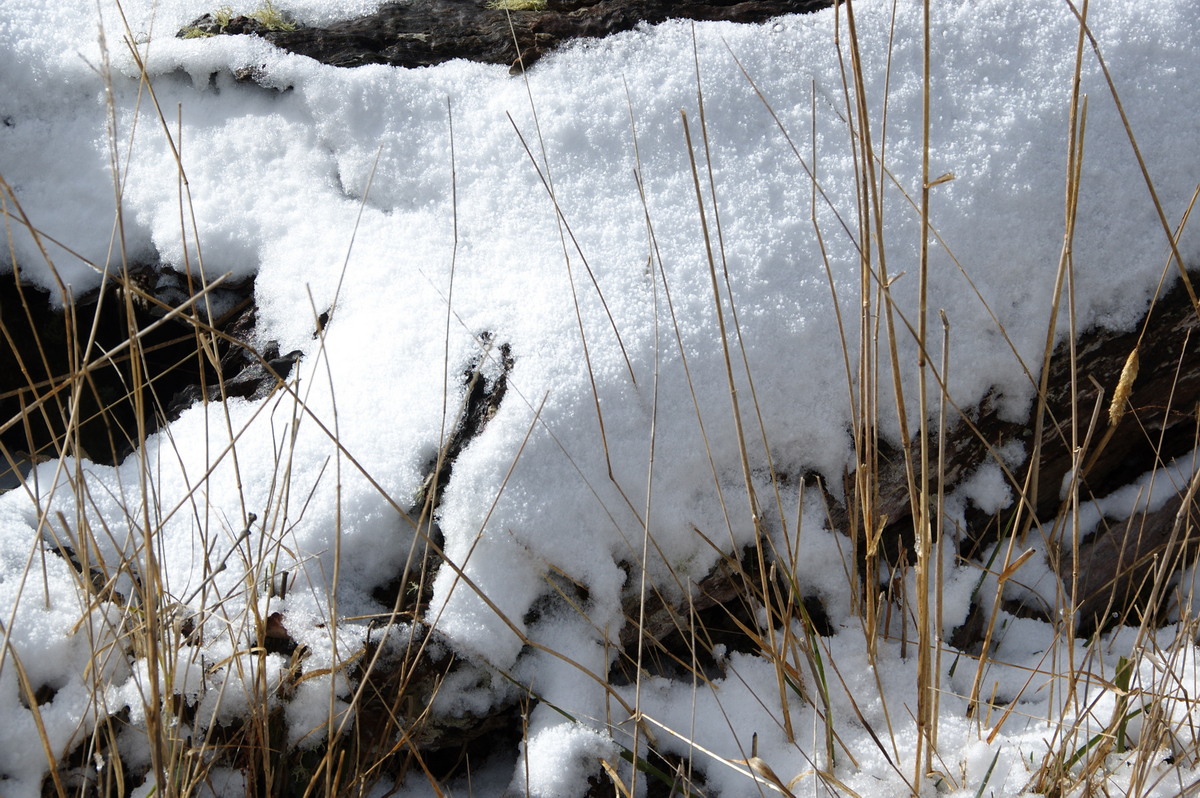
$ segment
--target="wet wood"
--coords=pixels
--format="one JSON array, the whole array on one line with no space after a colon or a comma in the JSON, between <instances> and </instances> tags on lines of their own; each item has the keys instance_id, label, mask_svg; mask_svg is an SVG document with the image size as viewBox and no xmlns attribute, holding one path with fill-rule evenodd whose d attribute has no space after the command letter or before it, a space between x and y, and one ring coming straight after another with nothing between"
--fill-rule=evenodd
<instances>
[{"instance_id":1,"label":"wet wood","mask_svg":"<svg viewBox=\"0 0 1200 798\"><path fill-rule=\"evenodd\" d=\"M657 23L672 19L760 22L785 14L811 11L833 4L827 0L695 0L550 0L541 9L506 11L485 0L416 0L400 3L388 3L372 14L318 28L300 26L293 30L270 30L257 20L238 16L219 26L208 14L187 28L214 34L255 34L288 51L311 57L325 64L344 67L380 64L409 68L434 65L458 59L528 68L543 55L566 41L582 38L599 38L631 29L642 23Z\"/></svg>"},{"instance_id":2,"label":"wet wood","mask_svg":"<svg viewBox=\"0 0 1200 798\"><path fill-rule=\"evenodd\" d=\"M1181 285L1177 285L1154 304L1141 322L1129 331L1086 330L1076 339L1073 356L1068 342L1060 343L1051 357L1042 424L1038 435L1036 400L1028 417L1018 422L1005 420L991 396L953 425L947 437L942 483L949 492L983 464L996 462L998 448L1016 440L1023 446L1027 461L1010 468L1015 480L1025 482L1031 466L1027 459L1036 452L1036 478L1030 481L1030 503L1022 514L1018 534L1049 536L1065 510L1062 485L1077 463L1082 464L1078 478L1081 501L1102 498L1197 447L1200 394L1200 341L1190 340L1200 323L1200 315ZM1136 624L1150 587L1151 571L1163 557L1172 557L1177 567L1194 559L1196 551L1186 533L1173 530L1182 502L1177 496L1161 511L1137 514L1134 518L1107 519L1079 547L1085 573L1076 586L1080 634L1126 619ZM875 519L886 519L881 549L891 561L913 550L913 528L904 450L887 450L877 469ZM993 516L969 509L967 528L955 534L961 555L977 560L986 555L986 548L1009 529L1017 511L1015 505ZM1110 425L1109 405L1128 356L1137 346L1141 365L1119 423ZM863 529L862 519L852 517L856 503L852 475L844 482L846 505L831 498L831 524L842 530ZM1070 554L1052 564L1068 587L1071 581ZM1183 521L1196 514L1194 506L1183 509ZM915 441L907 457L918 458ZM1051 546L1068 549L1058 538ZM1187 485L1173 486L1181 496Z\"/></svg>"}]
</instances>

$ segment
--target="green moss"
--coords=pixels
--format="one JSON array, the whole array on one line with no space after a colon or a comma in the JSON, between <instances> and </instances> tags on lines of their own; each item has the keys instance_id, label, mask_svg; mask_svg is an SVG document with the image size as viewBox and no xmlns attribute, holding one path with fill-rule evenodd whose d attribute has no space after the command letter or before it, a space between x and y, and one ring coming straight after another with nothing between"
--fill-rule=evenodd
<instances>
[{"instance_id":1,"label":"green moss","mask_svg":"<svg viewBox=\"0 0 1200 798\"><path fill-rule=\"evenodd\" d=\"M226 33L229 26L236 16L232 8L228 6L223 6L210 14L206 14L194 24L183 28L177 35L182 38L206 38ZM288 31L296 29L296 25L289 20L276 8L271 0L266 0L257 10L245 14L246 18L258 23L258 29L269 31Z\"/></svg>"},{"instance_id":2,"label":"green moss","mask_svg":"<svg viewBox=\"0 0 1200 798\"><path fill-rule=\"evenodd\" d=\"M260 23L265 29L275 31L288 31L296 29L296 25L285 18L274 6L271 0L267 0L258 10L247 14L247 17Z\"/></svg>"},{"instance_id":3,"label":"green moss","mask_svg":"<svg viewBox=\"0 0 1200 798\"><path fill-rule=\"evenodd\" d=\"M178 35L181 38L188 39L213 37L223 32L233 18L232 8L228 6L223 6L212 13L203 17L195 24L182 28Z\"/></svg>"}]
</instances>

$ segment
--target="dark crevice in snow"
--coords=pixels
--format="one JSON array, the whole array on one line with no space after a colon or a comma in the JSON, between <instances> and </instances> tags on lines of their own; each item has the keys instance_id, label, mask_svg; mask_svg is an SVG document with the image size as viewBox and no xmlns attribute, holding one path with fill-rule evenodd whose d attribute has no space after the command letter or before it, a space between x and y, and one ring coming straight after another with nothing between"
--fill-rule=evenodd
<instances>
[{"instance_id":1,"label":"dark crevice in snow","mask_svg":"<svg viewBox=\"0 0 1200 798\"><path fill-rule=\"evenodd\" d=\"M477 337L482 349L461 372L465 387L465 397L451 435L440 454L427 467L428 476L424 489L427 495L430 487L434 488L434 497L440 497L451 477L454 463L468 444L482 433L489 422L498 411L507 391L508 377L515 363L509 343L496 343L492 333L485 331Z\"/></svg>"},{"instance_id":2,"label":"dark crevice in snow","mask_svg":"<svg viewBox=\"0 0 1200 798\"><path fill-rule=\"evenodd\" d=\"M441 781L462 775L471 762L482 762L495 751L514 748L521 736L520 708L515 701L501 701L499 705L476 710L460 708L449 711L437 709L435 698L447 680L459 682L477 680L482 688L489 680L480 667L450 654L440 634L426 624L421 622L388 626L384 640L377 636L368 640L362 653L347 675L360 695L356 717L358 756L399 778L413 764L412 751L419 750L425 767ZM407 744L397 748L394 737L401 728Z\"/></svg>"},{"instance_id":3,"label":"dark crevice in snow","mask_svg":"<svg viewBox=\"0 0 1200 798\"><path fill-rule=\"evenodd\" d=\"M677 796L708 795L704 790L707 785L707 780L702 769L704 763L690 760L676 754L662 752L650 747L645 757L644 767L646 774L644 780L647 798L673 798ZM602 782L599 791L589 793L589 796L608 796L614 794L612 782Z\"/></svg>"},{"instance_id":4,"label":"dark crevice in snow","mask_svg":"<svg viewBox=\"0 0 1200 798\"><path fill-rule=\"evenodd\" d=\"M515 363L511 347L508 343L496 343L492 332L484 331L476 337L481 350L460 371L463 398L448 435L442 446L430 455L423 470L425 475L413 503L412 514L424 520L434 519L452 475L455 463L466 447L481 434L498 411L507 391L509 375ZM372 598L384 605L419 617L430 600L433 579L439 564L433 547L441 548L443 540L436 522L424 525L431 545L424 546L418 578L414 573L396 574L394 578L372 590Z\"/></svg>"},{"instance_id":5,"label":"dark crevice in snow","mask_svg":"<svg viewBox=\"0 0 1200 798\"><path fill-rule=\"evenodd\" d=\"M503 756L518 748L523 739L524 733L521 714L517 707L512 707L487 718L485 723L481 723L477 733L463 736L458 740L448 739L449 744L422 754L426 765L437 780L442 783L461 778L469 778L472 768L498 755Z\"/></svg>"},{"instance_id":6,"label":"dark crevice in snow","mask_svg":"<svg viewBox=\"0 0 1200 798\"><path fill-rule=\"evenodd\" d=\"M761 606L754 597L760 594L762 582L754 549L746 549L740 563L724 560L698 583L690 601L669 599L653 587L646 597L643 611L639 594L630 593L623 604L626 620L620 635L622 650L609 674L610 681L617 686L633 684L638 677L638 645L642 646L641 673L667 678L689 680L695 672L710 680L725 676L725 662L730 653L760 654L762 641L768 637L759 620ZM832 636L835 631L820 596L814 594L798 597L811 632L819 636ZM774 569L767 583L780 596L787 596L792 587L779 569Z\"/></svg>"},{"instance_id":7,"label":"dark crevice in snow","mask_svg":"<svg viewBox=\"0 0 1200 798\"><path fill-rule=\"evenodd\" d=\"M69 796L127 796L143 774L125 764L115 747L119 732L129 726L130 711L127 706L101 720L97 725L104 732L87 736L67 752L59 761L56 775ZM41 794L47 798L57 798L59 794L51 774L47 773L43 780ZM127 785L124 793L116 788L123 782ZM0 788L4 778L0 775Z\"/></svg>"},{"instance_id":8,"label":"dark crevice in snow","mask_svg":"<svg viewBox=\"0 0 1200 798\"><path fill-rule=\"evenodd\" d=\"M77 574L84 575L86 569L86 583L90 592L102 600L115 602L121 605L126 604L126 597L113 589L111 581L102 569L93 565L83 563L74 549L70 546L47 541L47 551L61 558L72 566Z\"/></svg>"},{"instance_id":9,"label":"dark crevice in snow","mask_svg":"<svg viewBox=\"0 0 1200 798\"><path fill-rule=\"evenodd\" d=\"M698 611L690 618L681 614L679 624L667 634L657 637L648 635L644 638L641 664L643 678L646 674L675 680L690 680L694 672L712 681L725 676L725 658L732 653L759 654L760 648L744 630L755 629L754 610L741 600L734 600ZM608 676L615 686L633 685L638 677L636 644L623 652Z\"/></svg>"},{"instance_id":10,"label":"dark crevice in snow","mask_svg":"<svg viewBox=\"0 0 1200 798\"><path fill-rule=\"evenodd\" d=\"M952 630L946 641L953 649L973 655L977 655L984 637L986 622L981 605L973 600L970 604L965 621Z\"/></svg>"},{"instance_id":11,"label":"dark crevice in snow","mask_svg":"<svg viewBox=\"0 0 1200 798\"><path fill-rule=\"evenodd\" d=\"M13 273L0 275L0 315L4 335L0 347L0 445L17 462L33 462L65 452L103 464L116 464L137 447L142 434L149 435L199 399L220 400L222 379L228 395L253 396L260 392L266 370L254 386L248 385L247 362L286 372L287 363L258 355L253 349L253 280L225 284L213 290L190 309L166 319L200 287L167 265L141 264L109 278L103 286L72 301L53 302L50 293L19 282ZM129 341L137 340L137 364L131 362ZM89 349L87 340L94 325L96 338ZM71 424L74 398L79 402ZM213 357L204 355L206 345Z\"/></svg>"}]
</instances>

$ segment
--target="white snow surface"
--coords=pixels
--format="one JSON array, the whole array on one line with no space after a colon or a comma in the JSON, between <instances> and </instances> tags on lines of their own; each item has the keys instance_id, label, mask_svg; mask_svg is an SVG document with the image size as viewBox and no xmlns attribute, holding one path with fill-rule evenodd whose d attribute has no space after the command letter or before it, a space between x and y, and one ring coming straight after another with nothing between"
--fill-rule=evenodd
<instances>
[{"instance_id":1,"label":"white snow surface","mask_svg":"<svg viewBox=\"0 0 1200 798\"><path fill-rule=\"evenodd\" d=\"M674 598L718 561L706 538L729 551L753 540L711 279L680 109L687 115L715 252L723 321L740 329L761 427L736 347L734 366L756 488L766 497L768 467L838 485L853 467L847 375L836 311L846 316L850 369L856 369L859 271L855 166L832 10L755 25L669 23L563 47L520 78L499 67L457 62L421 69L327 67L246 36L183 40L174 31L210 9L202 0L133 0L93 4L0 0L0 174L41 239L21 228L6 197L13 259L28 281L82 295L125 257L206 275L254 276L260 339L304 352L296 395L193 408L115 469L67 459L40 464L27 487L0 496L0 602L6 646L0 670L0 795L38 795L46 759L13 665L59 692L40 710L48 743L60 757L96 723L96 714L129 706L137 724L147 671L116 656L102 669L87 666L96 640L120 622L116 607L90 605L68 566L43 548L85 523L108 529L99 555L133 554L150 523L169 599L204 618L204 645L183 648L173 691L205 697L203 716L236 716L258 660L245 652L254 611L284 613L290 631L313 651L308 669L333 668L366 639L366 615L384 610L369 594L403 569L414 534L403 518L463 394L462 370L481 355L495 374L500 344L512 349L508 395L486 429L459 457L437 518L453 568L439 570L430 611L447 644L491 677L446 686L438 701L461 712L513 700L512 676L538 695L523 748L492 766L510 771L478 783L537 796L581 796L599 758L615 763L629 726L591 674L606 675L623 620L621 600L646 579ZM1068 113L1079 24L1062 0L981 0L933 4L930 175L954 174L931 191L930 331L950 321L949 396L966 408L991 391L1018 417L1034 395L1021 363L1036 369L1044 345L1063 239ZM915 662L887 644L873 668L845 584L846 541L793 485L771 534L802 549L796 578L823 601L838 632L826 645L841 674L832 712L851 757L836 757L837 778L863 795L901 794L911 770ZM1166 235L1093 51L1084 44L1082 78L1089 101L1074 256L1076 326L1128 328L1144 313L1170 255ZM1200 177L1200 17L1189 2L1095 3L1088 16L1168 221L1177 224ZM965 718L975 661L946 654L939 757L952 795L1022 795L1060 717L1072 718L1059 691L1025 689L1029 667L1062 673L1068 647L1038 622L1011 618L985 682L1021 704L1011 715ZM760 755L784 780L828 764L812 707L792 697L793 742L782 732L775 669L763 658L733 653L715 688L657 679L642 685L640 709L675 732L658 734L661 748L692 756L719 795L758 794L749 775L690 748L689 739L728 761L746 759L756 732ZM882 235L898 316L916 325L922 132L921 4L861 0L854 7L875 149L887 168ZM347 696L343 677L308 680L287 709L292 743L319 744L331 691ZM314 24L371 10L372 2L281 2L295 18ZM1133 639L1119 633L1075 654L1106 679ZM994 511L1011 497L992 465L965 494ZM910 418L916 418L916 344L905 330L897 335ZM1192 762L1176 762L1146 795L1172 795L1199 777ZM947 558L946 594L962 605L980 574ZM266 564L297 579L285 600L246 589L270 579ZM554 587L572 580L587 590L582 606L554 604ZM880 392L882 431L894 439L899 430L890 387ZM1103 729L1113 697L1089 706L1080 728ZM121 177L123 237L114 237L114 162ZM1195 685L1196 658L1169 663L1181 684ZM240 794L239 774L221 770L217 793ZM133 49L146 64L155 103L139 83ZM1159 663L1139 660L1139 678L1164 681ZM1195 264L1200 240L1187 234L1179 250ZM314 338L317 314L336 309L322 339ZM143 474L150 480L152 518L142 516ZM876 747L890 723L900 748ZM287 668L281 657L268 657L269 680ZM715 207L702 157L710 147ZM755 85L800 153L793 152ZM643 563L644 530L656 543ZM1191 717L1182 697L1169 710Z\"/></svg>"}]
</instances>

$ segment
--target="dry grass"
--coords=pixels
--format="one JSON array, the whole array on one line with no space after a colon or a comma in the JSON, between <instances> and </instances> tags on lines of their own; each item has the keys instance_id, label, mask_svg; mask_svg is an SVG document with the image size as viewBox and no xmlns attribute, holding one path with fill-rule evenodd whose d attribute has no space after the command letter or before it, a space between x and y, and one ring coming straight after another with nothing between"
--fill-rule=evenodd
<instances>
[{"instance_id":1,"label":"dry grass","mask_svg":"<svg viewBox=\"0 0 1200 798\"><path fill-rule=\"evenodd\" d=\"M771 467L765 493L750 463L772 462L724 253L697 57L698 118L680 116L691 167L691 196L701 222L730 403L728 422L736 431L744 493L721 496L732 523L754 525L756 546L744 555L707 540L722 559L715 574L684 606L672 606L641 573L627 609L628 641L611 674L594 673L549 650L607 689L616 714L609 723L632 730L620 761L598 763L604 794L637 795L646 781L654 795L706 795L703 772L721 766L741 772L765 793L789 795L814 781L829 795L856 794L837 776L860 758L838 730L860 724L913 796L929 783L988 795L990 767L981 784L967 783L943 761L939 727L945 705L964 705L988 741L1021 712L1022 695L989 695L991 671L1008 666L994 657L1004 589L1030 555L1025 540L1036 533L1037 451L1023 472L1011 469L993 452L1017 496L990 560L977 563L987 614L975 654L954 650L942 637L942 548L954 538L944 526L945 439L968 418L945 394L952 331L926 307L929 206L941 181L929 174L929 42L926 38L925 151L921 196L904 198L919 210L922 235L918 316L909 319L891 295L892 272L884 257L883 192L895 191L872 129L874 98L866 98L852 3L838 10L846 141L856 160L859 204L843 222L860 246L859 318L839 318L857 469L846 492L845 571L868 664L899 639L916 664L912 706L879 688L874 695L851 695L836 653L798 575L804 529L789 520L784 496L799 489ZM290 439L280 441L273 492L267 506L225 523L207 517L199 474L185 507L158 507L152 467L144 462L130 515L138 530L133 545L114 545L114 530L98 527L87 509L96 488L83 465L84 398L95 397L115 452L128 443L137 455L151 432L146 420L168 414L145 340L166 321L184 325L208 387L224 388L220 351L241 346L206 309L206 301L224 281L197 262L182 265L195 282L190 303L165 308L126 268L106 275L99 303L113 303L128 327L123 346L98 352L93 330L68 313L64 320L66 368L51 343L38 341L21 396L22 410L2 427L30 429L24 450L2 452L11 469L27 458L54 458L79 512L43 516L39 528L73 564L83 611L79 626L94 653L94 703L72 751L55 750L42 724L39 695L14 647L0 650L0 666L16 670L24 699L41 732L47 763L46 795L126 796L148 776L162 795L195 795L240 773L239 794L268 796L357 795L405 778L426 780L436 793L471 766L433 750L429 702L449 666L428 656L438 622L424 613L435 569L454 568L461 584L500 612L442 552L432 517L463 409L451 406L455 387L445 384L442 443L418 505L408 507L379 491L412 529L414 543L390 612L376 618L366 642L317 670L267 606L289 590L289 574L277 572L292 465ZM1074 591L1066 584L1054 613L1055 647L1025 683L1029 692L1051 682L1067 715L1045 718L1046 749L1029 787L1045 795L1106 794L1106 778L1120 767L1131 773L1127 795L1147 795L1165 777L1157 766L1165 749L1182 762L1200 758L1189 702L1170 678L1188 652L1197 621L1184 617L1174 645L1159 651L1152 622L1173 599L1167 577L1180 568L1186 547L1173 545L1159 563L1131 656L1107 664L1099 646L1077 653ZM688 733L641 712L640 689L648 673L670 673L714 692L720 647L733 637L774 667L775 691L758 699L776 710L779 727L809 766L802 774L779 772L752 749L733 760L703 749ZM1077 80L1089 34L1081 19L1067 141L1064 242L1042 364L1023 364L1038 392L1034 441L1046 423L1048 379L1059 301L1073 281L1072 242L1087 114ZM181 601L163 585L159 537L165 523L178 512L196 514L202 548L215 552L221 536L235 538L225 560L211 563L203 585ZM881 499L886 459L896 454L881 436L880 406L898 407L912 535L912 550L888 563ZM283 708L307 681L337 675L351 690L344 707L331 692L317 747L289 746ZM1079 475L1108 441L1092 407L1079 405L1066 426ZM279 379L261 405L338 440L336 414L328 427L309 412L297 383ZM176 690L197 672L209 674L238 674L221 688L246 690L238 716ZM105 680L113 665L145 671L136 729L124 710L104 704ZM34 299L22 293L22 317L0 319L7 342L37 334ZM116 374L136 410L133 429L95 386ZM1138 366L1135 348L1111 402L1110 425L1121 420ZM662 263L653 263L664 308L663 336L681 337ZM822 191L793 133L774 117L811 181L814 231L824 239L815 209ZM222 663L202 661L200 643L218 633L240 642ZM802 749L795 708L811 708L818 724L818 750ZM7 184L1 184L6 222L38 233ZM521 139L552 200L554 182L540 141ZM969 695L956 695L944 679L948 660L974 672ZM1174 539L1187 539L1199 476L1187 488ZM118 743L132 733L145 740L149 763L130 763ZM249 575L236 595L218 590L216 576L234 566ZM1135 679L1135 656L1161 664L1159 684ZM905 416L907 369L915 368L919 418ZM650 450L645 497L625 497L648 520L654 450ZM897 736L912 715L916 754L901 756ZM225 411L226 456L247 427ZM290 656L291 668L271 678L264 663L272 652ZM341 622L334 591L324 620L332 640ZM1062 509L1075 510L1086 499L1076 478ZM350 453L341 448L332 469L363 470ZM640 545L644 561L658 545L647 520ZM30 557L25 579L44 580L40 551ZM191 218L183 164L177 161L182 186L181 218ZM870 701L882 705L883 727L866 722ZM911 339L921 354L907 365L897 353ZM631 704L614 684L617 674L637 691ZM564 579L553 586L568 605L576 588ZM34 441L34 422L54 432L48 445ZM1117 696L1099 729L1094 721L1105 697ZM541 700L534 689L503 673L524 691L526 705ZM141 305L157 306L163 320L147 323ZM538 644L507 617L504 622L530 647ZM693 753L686 760L666 753L682 741ZM59 300L71 311L74 299L62 285ZM570 229L558 211L565 252ZM264 365L271 359L250 348L247 356ZM171 139L171 123L159 112L163 135ZM820 493L799 488L801 505ZM594 407L602 434L604 425L598 395ZM653 245L653 221L647 208L647 236ZM841 308L832 276L833 308ZM517 708L505 722L528 716ZM194 221L182 233L195 240Z\"/></svg>"}]
</instances>

